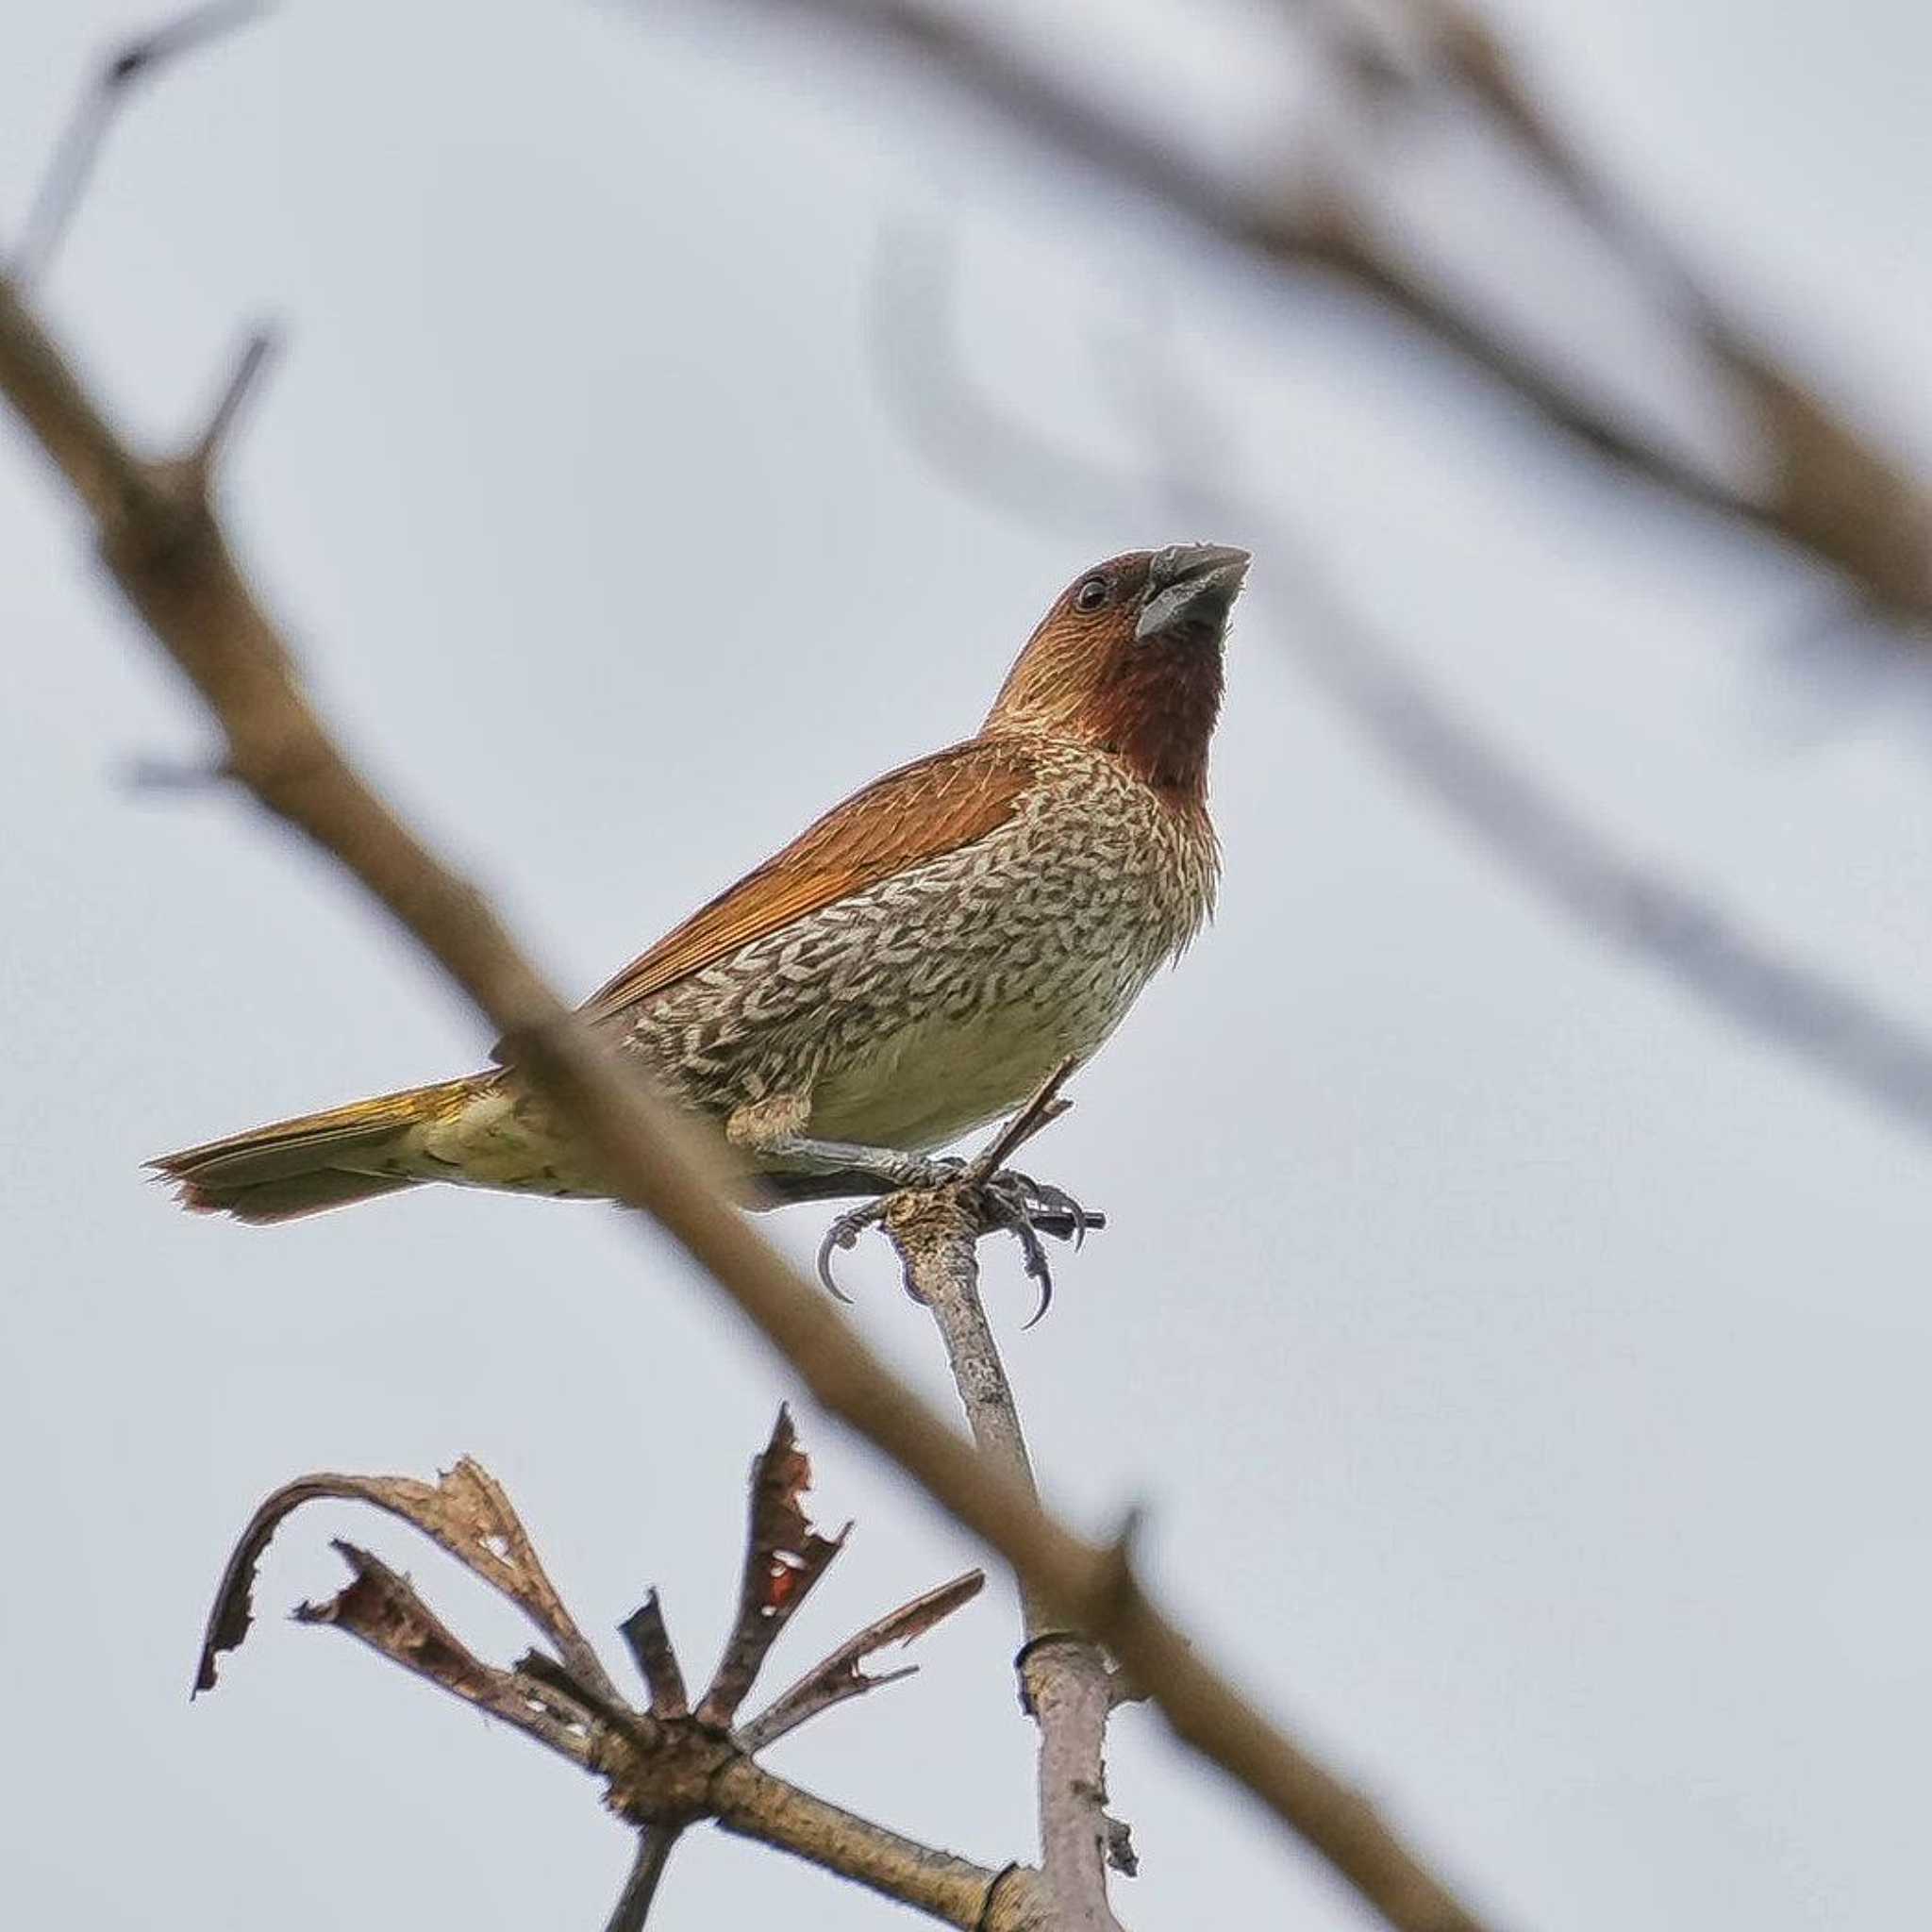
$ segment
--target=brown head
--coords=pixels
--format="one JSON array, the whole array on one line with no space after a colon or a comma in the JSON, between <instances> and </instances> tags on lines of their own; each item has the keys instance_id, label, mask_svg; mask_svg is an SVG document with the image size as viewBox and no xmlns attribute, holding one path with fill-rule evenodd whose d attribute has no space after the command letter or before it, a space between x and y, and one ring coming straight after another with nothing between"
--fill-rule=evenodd
<instances>
[{"instance_id":1,"label":"brown head","mask_svg":"<svg viewBox=\"0 0 1932 1932\"><path fill-rule=\"evenodd\" d=\"M1251 559L1243 549L1201 544L1121 555L1082 574L1055 602L1009 672L981 731L983 736L1032 733L1066 738L1115 753L1154 787L1190 804L1205 800L1208 753L1223 691L1223 647L1227 621Z\"/></svg>"}]
</instances>

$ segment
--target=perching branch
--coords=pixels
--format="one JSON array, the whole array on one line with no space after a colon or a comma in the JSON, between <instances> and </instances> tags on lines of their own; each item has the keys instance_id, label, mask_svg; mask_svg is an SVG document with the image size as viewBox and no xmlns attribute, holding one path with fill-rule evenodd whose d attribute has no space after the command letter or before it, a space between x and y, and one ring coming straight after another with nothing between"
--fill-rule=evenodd
<instances>
[{"instance_id":1,"label":"perching branch","mask_svg":"<svg viewBox=\"0 0 1932 1932\"><path fill-rule=\"evenodd\" d=\"M957 1926L1041 1932L1045 1894L1037 1874L1018 1865L991 1869L922 1845L791 1786L754 1761L757 1751L857 1690L813 1698L786 1692L784 1719L734 1732L724 1718L677 1709L662 1687L682 1677L652 1593L643 1611L657 1694L652 1710L637 1711L621 1697L547 1578L520 1520L493 1478L467 1457L435 1485L405 1477L309 1476L275 1491L255 1513L225 1567L208 1623L196 1687L212 1688L217 1657L246 1638L254 1576L275 1529L303 1503L325 1498L364 1501L411 1524L524 1610L555 1655L533 1651L507 1669L483 1662L435 1615L408 1578L358 1545L336 1541L352 1580L326 1604L299 1606L297 1622L341 1628L418 1675L526 1735L604 1782L607 1804L640 1834L632 1869L608 1925L615 1932L641 1927L672 1849L682 1831L705 1820L779 1848ZM841 1544L815 1537L800 1505L810 1472L782 1408L770 1443L755 1463L741 1607L718 1681L748 1691L769 1642L803 1602L807 1588L790 1558L810 1551L821 1574ZM974 1595L984 1579L975 1572L902 1608L866 1633L862 1654L918 1636ZM857 1676L853 1643L822 1663L806 1683ZM754 1625L768 1634L764 1647L747 1646L743 1633ZM858 1680L862 1690L909 1674Z\"/></svg>"},{"instance_id":2,"label":"perching branch","mask_svg":"<svg viewBox=\"0 0 1932 1932\"><path fill-rule=\"evenodd\" d=\"M975 1443L982 1453L1032 1493L1036 1487L1017 1405L978 1292L977 1241L1003 1224L984 1194L988 1183L1024 1141L1066 1109L1059 1093L1076 1062L1064 1061L1008 1128L946 1187L896 1193L887 1203L882 1225L900 1255L908 1291L933 1314ZM1120 1932L1107 1895L1108 1848L1118 1829L1105 1815L1104 1734L1111 1707L1111 1672L1098 1645L1060 1623L1038 1594L1023 1586L1024 1641L1018 1662L1022 1704L1039 1724L1038 1795L1043 1877L1060 1932Z\"/></svg>"},{"instance_id":3,"label":"perching branch","mask_svg":"<svg viewBox=\"0 0 1932 1932\"><path fill-rule=\"evenodd\" d=\"M1721 310L1657 245L1639 255L1635 218L1610 219L1610 192L1582 168L1579 145L1560 135L1473 14L1437 0L1412 0L1446 78L1470 94L1523 150L1669 298L1665 313L1711 359L1713 386L1728 388L1741 437L1769 452L1750 480L1722 479L1623 418L1584 373L1524 346L1507 325L1460 299L1385 240L1372 209L1344 193L1332 176L1293 189L1243 187L1171 139L1024 50L1020 42L938 0L758 0L765 11L830 25L951 87L1027 141L1272 275L1291 294L1311 273L1337 276L1455 361L1475 370L1578 451L1685 506L1766 536L1841 575L1854 600L1875 612L1921 625L1932 617L1932 490ZM1341 75L1357 82L1400 71L1357 18L1336 32L1342 8L1320 8Z\"/></svg>"}]
</instances>

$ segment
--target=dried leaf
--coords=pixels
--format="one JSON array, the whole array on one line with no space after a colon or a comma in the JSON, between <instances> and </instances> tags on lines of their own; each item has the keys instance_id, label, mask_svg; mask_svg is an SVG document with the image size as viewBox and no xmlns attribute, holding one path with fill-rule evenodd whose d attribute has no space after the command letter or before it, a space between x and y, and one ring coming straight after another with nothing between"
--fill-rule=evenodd
<instances>
[{"instance_id":1,"label":"dried leaf","mask_svg":"<svg viewBox=\"0 0 1932 1932\"><path fill-rule=\"evenodd\" d=\"M642 1604L619 1628L647 1686L652 1715L664 1719L680 1718L689 1714L688 1695L683 1675L665 1624L657 1591L653 1588Z\"/></svg>"},{"instance_id":2,"label":"dried leaf","mask_svg":"<svg viewBox=\"0 0 1932 1932\"><path fill-rule=\"evenodd\" d=\"M865 1660L892 1643L909 1643L977 1595L985 1583L984 1573L974 1569L905 1604L859 1632L774 1700L759 1716L739 1729L739 1743L748 1754L759 1751L826 1708L917 1673L916 1665L868 1674L860 1667Z\"/></svg>"},{"instance_id":3,"label":"dried leaf","mask_svg":"<svg viewBox=\"0 0 1932 1932\"><path fill-rule=\"evenodd\" d=\"M339 1626L410 1671L475 1707L505 1721L587 1768L591 1764L593 1724L586 1714L560 1700L553 1688L518 1671L507 1671L483 1663L433 1614L406 1578L367 1551L339 1539L332 1544L352 1570L351 1583L327 1603L300 1605L293 1614L297 1622Z\"/></svg>"},{"instance_id":4,"label":"dried leaf","mask_svg":"<svg viewBox=\"0 0 1932 1932\"><path fill-rule=\"evenodd\" d=\"M723 1730L729 1727L774 1640L841 1547L850 1524L831 1540L814 1532L799 1500L811 1480L809 1460L798 1447L788 1408L781 1407L770 1442L753 1466L747 1546L737 1618L715 1675L697 1709L699 1721Z\"/></svg>"},{"instance_id":5,"label":"dried leaf","mask_svg":"<svg viewBox=\"0 0 1932 1932\"><path fill-rule=\"evenodd\" d=\"M258 1507L227 1561L207 1624L195 1680L197 1693L214 1687L219 1655L241 1645L252 1623L252 1586L260 1559L280 1524L302 1504L321 1500L358 1500L411 1524L519 1607L557 1649L573 1675L611 1704L622 1704L619 1693L546 1575L515 1512L495 1479L471 1458L463 1457L434 1485L406 1476L361 1476L323 1473L300 1478L276 1491Z\"/></svg>"}]
</instances>

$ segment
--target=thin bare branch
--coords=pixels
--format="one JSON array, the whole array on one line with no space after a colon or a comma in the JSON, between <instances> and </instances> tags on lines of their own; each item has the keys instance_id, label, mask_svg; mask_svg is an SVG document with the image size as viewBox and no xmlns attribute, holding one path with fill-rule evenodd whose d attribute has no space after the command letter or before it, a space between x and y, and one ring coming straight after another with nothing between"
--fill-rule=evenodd
<instances>
[{"instance_id":1,"label":"thin bare branch","mask_svg":"<svg viewBox=\"0 0 1932 1932\"><path fill-rule=\"evenodd\" d=\"M76 101L34 195L7 272L23 288L45 272L81 201L108 136L139 82L154 78L163 67L255 20L267 10L265 0L214 0L175 16L159 27L129 40L103 60Z\"/></svg>"},{"instance_id":2,"label":"thin bare branch","mask_svg":"<svg viewBox=\"0 0 1932 1932\"><path fill-rule=\"evenodd\" d=\"M888 1832L780 1779L748 1758L737 1758L717 1775L712 1788L716 1823L724 1829L792 1853L966 1932L1060 1932L1038 1871L1015 1864L994 1871Z\"/></svg>"},{"instance_id":3,"label":"thin bare branch","mask_svg":"<svg viewBox=\"0 0 1932 1932\"><path fill-rule=\"evenodd\" d=\"M1062 1636L1029 1643L1022 1674L1041 1738L1038 1772L1043 1878L1069 1932L1117 1932L1108 1895L1108 1872L1123 1869L1115 1853L1127 1829L1108 1814L1105 1755L1107 1725L1114 1706L1109 1667L1100 1651L1091 1643Z\"/></svg>"},{"instance_id":4,"label":"thin bare branch","mask_svg":"<svg viewBox=\"0 0 1932 1932\"><path fill-rule=\"evenodd\" d=\"M248 335L210 411L201 434L187 459L194 475L196 487L203 494L225 451L227 438L268 373L280 341L275 330L259 326Z\"/></svg>"},{"instance_id":5,"label":"thin bare branch","mask_svg":"<svg viewBox=\"0 0 1932 1932\"><path fill-rule=\"evenodd\" d=\"M1109 1666L1095 1643L1071 1630L1022 1578L1024 1644L1018 1662L1023 1703L1039 1727L1038 1796L1044 1882L1062 1932L1119 1932L1107 1894L1107 1833L1095 1824L1104 1815L1104 1730L1112 1707ZM978 1293L976 1242L986 1224L975 1219L973 1168L951 1188L895 1196L884 1223L904 1264L908 1291L933 1313L976 1445L1031 1491L1034 1476L1014 1394ZM1059 1069L988 1154L1000 1155L1050 1117L1059 1085L1072 1071L1070 1063Z\"/></svg>"},{"instance_id":6,"label":"thin bare branch","mask_svg":"<svg viewBox=\"0 0 1932 1932\"><path fill-rule=\"evenodd\" d=\"M741 1747L753 1756L834 1706L917 1674L918 1666L912 1663L888 1672L867 1674L862 1663L892 1644L908 1644L978 1594L985 1582L984 1573L974 1569L913 1599L856 1634L771 1703L758 1716L737 1729Z\"/></svg>"},{"instance_id":7,"label":"thin bare branch","mask_svg":"<svg viewBox=\"0 0 1932 1932\"><path fill-rule=\"evenodd\" d=\"M646 1825L640 1830L632 1868L606 1925L605 1932L642 1932L662 1876L682 1830L675 1826Z\"/></svg>"},{"instance_id":8,"label":"thin bare branch","mask_svg":"<svg viewBox=\"0 0 1932 1932\"><path fill-rule=\"evenodd\" d=\"M1064 1623L1102 1640L1146 1688L1178 1737L1249 1789L1312 1844L1392 1924L1410 1932L1474 1932L1480 1922L1366 1802L1260 1714L1143 1596L1113 1615L1107 1555L1044 1512L1025 1485L981 1456L867 1348L832 1306L721 1198L703 1148L633 1080L624 1077L536 972L478 892L439 861L341 757L292 677L288 649L236 563L207 502L185 502L164 469L140 459L108 421L13 286L0 278L0 389L89 512L109 574L161 646L194 684L225 734L232 768L266 808L335 858L449 975L508 1042L518 1068L576 1132L615 1198L658 1221L728 1295L827 1410L907 1473L937 1506L1001 1554Z\"/></svg>"},{"instance_id":9,"label":"thin bare branch","mask_svg":"<svg viewBox=\"0 0 1932 1932\"><path fill-rule=\"evenodd\" d=\"M368 1552L338 1541L354 1577L329 1603L298 1607L297 1621L339 1627L435 1686L511 1725L606 1781L610 1807L640 1826L642 1837L612 1924L641 1925L675 1837L688 1823L706 1817L736 1835L753 1838L961 1928L993 1925L1044 1932L1041 1891L1034 1874L1009 1867L996 1871L919 1843L828 1804L763 1770L693 1718L664 1725L634 1712L575 1709L554 1682L481 1663L428 1609L407 1580Z\"/></svg>"}]
</instances>

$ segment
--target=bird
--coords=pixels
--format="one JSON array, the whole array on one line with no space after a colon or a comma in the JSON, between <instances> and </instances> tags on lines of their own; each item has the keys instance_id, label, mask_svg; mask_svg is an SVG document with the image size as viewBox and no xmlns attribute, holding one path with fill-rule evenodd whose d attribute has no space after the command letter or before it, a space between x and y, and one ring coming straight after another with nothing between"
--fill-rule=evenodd
<instances>
[{"instance_id":1,"label":"bird","mask_svg":"<svg viewBox=\"0 0 1932 1932\"><path fill-rule=\"evenodd\" d=\"M1239 547L1191 542L1120 555L1081 573L1055 600L1015 660L975 736L891 771L845 799L613 976L579 1010L582 1019L675 1109L702 1123L722 1153L732 1196L750 1208L932 1185L960 1170L933 1153L1023 1104L1057 1068L1091 1058L1158 969L1184 951L1211 915L1221 865L1208 804L1208 748L1222 704L1227 625L1252 559ZM553 1196L603 1197L608 1191L513 1065L503 1065L242 1132L150 1161L188 1208L264 1225L437 1182ZM1059 1191L1002 1174L1020 1219L1044 1205L1078 1229L1086 1217Z\"/></svg>"}]
</instances>

